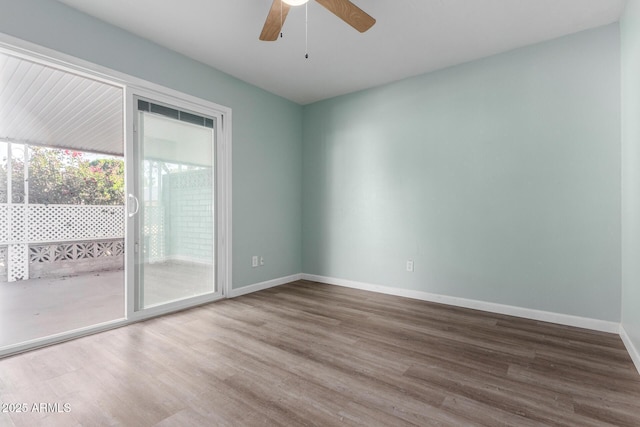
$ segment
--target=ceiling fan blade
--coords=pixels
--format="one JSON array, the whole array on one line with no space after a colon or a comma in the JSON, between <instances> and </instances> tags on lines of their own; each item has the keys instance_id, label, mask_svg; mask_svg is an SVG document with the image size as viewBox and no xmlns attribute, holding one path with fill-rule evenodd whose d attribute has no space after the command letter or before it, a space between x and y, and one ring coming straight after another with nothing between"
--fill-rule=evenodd
<instances>
[{"instance_id":1,"label":"ceiling fan blade","mask_svg":"<svg viewBox=\"0 0 640 427\"><path fill-rule=\"evenodd\" d=\"M376 20L350 1L348 0L315 0L345 22L360 32L365 32L375 24Z\"/></svg>"},{"instance_id":2,"label":"ceiling fan blade","mask_svg":"<svg viewBox=\"0 0 640 427\"><path fill-rule=\"evenodd\" d=\"M259 39L263 41L273 41L277 40L281 32L282 26L289 11L290 6L280 0L274 0L261 33Z\"/></svg>"}]
</instances>

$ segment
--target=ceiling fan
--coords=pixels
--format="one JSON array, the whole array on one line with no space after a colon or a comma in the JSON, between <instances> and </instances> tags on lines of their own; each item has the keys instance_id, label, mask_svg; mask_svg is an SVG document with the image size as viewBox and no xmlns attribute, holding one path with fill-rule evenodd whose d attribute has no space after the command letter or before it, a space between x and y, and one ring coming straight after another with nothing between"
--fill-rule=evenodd
<instances>
[{"instance_id":1,"label":"ceiling fan","mask_svg":"<svg viewBox=\"0 0 640 427\"><path fill-rule=\"evenodd\" d=\"M375 24L376 20L350 1L348 0L315 0L335 15L360 32L365 32ZM310 0L274 0L259 38L261 41L275 41L281 33L282 26L291 6L297 6L305 4Z\"/></svg>"}]
</instances>

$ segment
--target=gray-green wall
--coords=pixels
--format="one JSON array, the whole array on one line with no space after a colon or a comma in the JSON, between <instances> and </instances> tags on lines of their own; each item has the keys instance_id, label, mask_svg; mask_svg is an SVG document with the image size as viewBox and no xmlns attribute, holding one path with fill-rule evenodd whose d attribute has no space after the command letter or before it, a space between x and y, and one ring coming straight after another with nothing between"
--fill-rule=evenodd
<instances>
[{"instance_id":1,"label":"gray-green wall","mask_svg":"<svg viewBox=\"0 0 640 427\"><path fill-rule=\"evenodd\" d=\"M618 25L612 25L380 87L302 107L51 0L0 0L0 32L16 37L233 108L233 248L235 288L297 273L307 273L612 321L620 321L621 246L624 257L624 324L637 343L640 335L637 256L640 251L640 238L620 238L639 234L637 187L625 187L625 216L621 225L620 60ZM626 44L637 43L637 1L631 1L627 14ZM636 180L637 157L625 160L626 186ZM264 255L266 266L250 268L250 255ZM637 57L628 48L626 70L637 69ZM640 148L628 136L623 150L639 154ZM637 115L638 107L627 99L624 110ZM407 258L415 261L415 273L404 271ZM627 87L638 89L637 82L627 82ZM638 131L628 124L625 133Z\"/></svg>"},{"instance_id":2,"label":"gray-green wall","mask_svg":"<svg viewBox=\"0 0 640 427\"><path fill-rule=\"evenodd\" d=\"M627 4L621 23L622 65L622 325L637 352L640 351L640 0L630 0Z\"/></svg>"},{"instance_id":3,"label":"gray-green wall","mask_svg":"<svg viewBox=\"0 0 640 427\"><path fill-rule=\"evenodd\" d=\"M300 165L302 108L296 104L266 92L223 73L79 12L53 0L0 0L0 32L177 90L232 108L233 118L233 288L299 273L301 269L301 169ZM266 262L264 267L251 268L251 255L263 255Z\"/></svg>"},{"instance_id":4,"label":"gray-green wall","mask_svg":"<svg viewBox=\"0 0 640 427\"><path fill-rule=\"evenodd\" d=\"M617 322L620 318L620 188L620 57L618 24L614 24L377 88L308 105L304 108L303 147L303 269L305 273ZM415 262L414 273L404 271L408 258Z\"/></svg>"}]
</instances>

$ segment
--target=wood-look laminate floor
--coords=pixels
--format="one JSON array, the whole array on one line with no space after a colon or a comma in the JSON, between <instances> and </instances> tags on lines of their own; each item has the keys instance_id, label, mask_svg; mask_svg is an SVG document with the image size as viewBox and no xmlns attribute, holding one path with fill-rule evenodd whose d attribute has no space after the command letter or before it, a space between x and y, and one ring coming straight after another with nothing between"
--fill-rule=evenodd
<instances>
[{"instance_id":1,"label":"wood-look laminate floor","mask_svg":"<svg viewBox=\"0 0 640 427\"><path fill-rule=\"evenodd\" d=\"M484 425L493 426L566 425L577 426L640 426L640 378L618 336L304 281L216 303L0 360L0 402L26 404L30 411L34 404L47 403L62 412L0 413L0 426L73 425L175 426L334 425L399 426L410 425Z\"/></svg>"}]
</instances>

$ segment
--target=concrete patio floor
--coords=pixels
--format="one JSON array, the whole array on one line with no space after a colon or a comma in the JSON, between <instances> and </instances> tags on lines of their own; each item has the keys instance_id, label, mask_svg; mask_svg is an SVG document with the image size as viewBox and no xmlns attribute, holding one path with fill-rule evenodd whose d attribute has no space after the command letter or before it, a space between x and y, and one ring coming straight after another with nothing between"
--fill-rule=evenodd
<instances>
[{"instance_id":1,"label":"concrete patio floor","mask_svg":"<svg viewBox=\"0 0 640 427\"><path fill-rule=\"evenodd\" d=\"M124 301L124 270L89 273L70 277L33 279L14 282L0 282L0 347L14 344L109 321L124 318L125 314Z\"/></svg>"},{"instance_id":2,"label":"concrete patio floor","mask_svg":"<svg viewBox=\"0 0 640 427\"><path fill-rule=\"evenodd\" d=\"M125 318L124 295L124 270L113 270L56 278L31 279L22 281L0 283L0 347L15 344L109 321ZM145 306L150 306L178 299L202 294L210 291L213 266L204 264L176 261L169 261L160 263L145 264Z\"/></svg>"}]
</instances>

